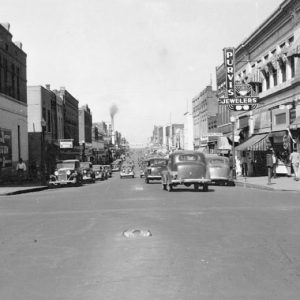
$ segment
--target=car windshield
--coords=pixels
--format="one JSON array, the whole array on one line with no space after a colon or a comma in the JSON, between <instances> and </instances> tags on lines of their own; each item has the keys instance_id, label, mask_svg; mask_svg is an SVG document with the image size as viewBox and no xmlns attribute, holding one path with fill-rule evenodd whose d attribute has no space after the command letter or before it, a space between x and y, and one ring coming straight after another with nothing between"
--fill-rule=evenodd
<instances>
[{"instance_id":1,"label":"car windshield","mask_svg":"<svg viewBox=\"0 0 300 300\"><path fill-rule=\"evenodd\" d=\"M75 162L62 162L57 164L57 169L65 168L74 169L75 167Z\"/></svg>"},{"instance_id":2,"label":"car windshield","mask_svg":"<svg viewBox=\"0 0 300 300\"><path fill-rule=\"evenodd\" d=\"M166 166L166 160L162 159L156 159L152 160L148 163L150 163L150 166Z\"/></svg>"},{"instance_id":3,"label":"car windshield","mask_svg":"<svg viewBox=\"0 0 300 300\"><path fill-rule=\"evenodd\" d=\"M100 170L102 168L98 165L93 165L93 170Z\"/></svg>"}]
</instances>

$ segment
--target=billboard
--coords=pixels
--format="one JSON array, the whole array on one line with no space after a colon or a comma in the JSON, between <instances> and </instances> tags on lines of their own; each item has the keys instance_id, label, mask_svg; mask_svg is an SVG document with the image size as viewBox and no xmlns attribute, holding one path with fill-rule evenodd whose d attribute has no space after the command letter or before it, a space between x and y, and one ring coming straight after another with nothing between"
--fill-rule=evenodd
<instances>
[{"instance_id":1,"label":"billboard","mask_svg":"<svg viewBox=\"0 0 300 300\"><path fill-rule=\"evenodd\" d=\"M0 128L0 168L12 167L12 135L11 130Z\"/></svg>"}]
</instances>

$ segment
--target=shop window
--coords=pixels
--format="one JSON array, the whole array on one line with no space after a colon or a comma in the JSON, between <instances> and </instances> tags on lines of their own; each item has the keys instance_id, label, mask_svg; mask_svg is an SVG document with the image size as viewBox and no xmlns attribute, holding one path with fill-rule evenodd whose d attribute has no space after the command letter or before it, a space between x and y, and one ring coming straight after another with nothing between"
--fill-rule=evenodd
<instances>
[{"instance_id":1,"label":"shop window","mask_svg":"<svg viewBox=\"0 0 300 300\"><path fill-rule=\"evenodd\" d=\"M275 115L275 121L276 125L281 125L286 124L286 113L284 113L286 112Z\"/></svg>"}]
</instances>

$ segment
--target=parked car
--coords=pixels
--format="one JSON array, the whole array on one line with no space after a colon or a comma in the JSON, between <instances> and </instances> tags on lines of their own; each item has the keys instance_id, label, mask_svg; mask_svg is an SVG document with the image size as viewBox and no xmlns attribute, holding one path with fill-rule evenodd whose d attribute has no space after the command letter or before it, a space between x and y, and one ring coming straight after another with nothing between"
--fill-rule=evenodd
<instances>
[{"instance_id":1,"label":"parked car","mask_svg":"<svg viewBox=\"0 0 300 300\"><path fill-rule=\"evenodd\" d=\"M130 178L134 178L135 176L134 170L132 166L130 165L125 165L123 164L120 171L120 176L121 180L123 178L129 177Z\"/></svg>"},{"instance_id":2,"label":"parked car","mask_svg":"<svg viewBox=\"0 0 300 300\"><path fill-rule=\"evenodd\" d=\"M168 160L165 158L157 157L152 158L148 159L147 163L147 167L145 169L145 182L148 184L150 181L155 180L161 180L162 176L162 172L167 169L167 164Z\"/></svg>"},{"instance_id":3,"label":"parked car","mask_svg":"<svg viewBox=\"0 0 300 300\"><path fill-rule=\"evenodd\" d=\"M230 167L229 158L215 154L206 154L206 159L209 170L211 180L211 184L212 183L219 185L234 185L234 183L232 179Z\"/></svg>"},{"instance_id":4,"label":"parked car","mask_svg":"<svg viewBox=\"0 0 300 300\"><path fill-rule=\"evenodd\" d=\"M78 160L63 160L58 162L57 161L56 168L54 174L51 174L49 180L48 185L49 187L62 186L71 185L78 186L82 184L83 177L81 168L80 167L80 161Z\"/></svg>"},{"instance_id":5,"label":"parked car","mask_svg":"<svg viewBox=\"0 0 300 300\"><path fill-rule=\"evenodd\" d=\"M210 177L205 156L203 153L194 151L179 151L173 153L169 155L169 158L167 168L162 174L162 185L164 190L172 191L175 186L179 185L183 185L188 187L193 185L195 190L199 190L199 186L203 186L203 191L208 191L208 185L210 182Z\"/></svg>"},{"instance_id":6,"label":"parked car","mask_svg":"<svg viewBox=\"0 0 300 300\"><path fill-rule=\"evenodd\" d=\"M103 173L105 173L102 167L102 165L93 165L92 167L95 174L95 179L98 180L104 180L105 178L105 174Z\"/></svg>"},{"instance_id":7,"label":"parked car","mask_svg":"<svg viewBox=\"0 0 300 300\"><path fill-rule=\"evenodd\" d=\"M94 183L95 181L95 172L93 171L92 164L91 162L80 162L80 167L82 170L83 178L82 178L84 183Z\"/></svg>"}]
</instances>

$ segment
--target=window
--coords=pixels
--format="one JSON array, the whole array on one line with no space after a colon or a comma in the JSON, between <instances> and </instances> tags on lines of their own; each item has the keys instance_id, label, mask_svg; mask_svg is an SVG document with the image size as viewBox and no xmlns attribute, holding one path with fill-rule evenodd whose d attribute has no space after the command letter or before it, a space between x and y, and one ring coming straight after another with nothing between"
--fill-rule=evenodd
<instances>
[{"instance_id":1,"label":"window","mask_svg":"<svg viewBox=\"0 0 300 300\"><path fill-rule=\"evenodd\" d=\"M286 112L275 115L275 121L276 125L279 125L286 124L286 113L284 113Z\"/></svg>"},{"instance_id":2,"label":"window","mask_svg":"<svg viewBox=\"0 0 300 300\"><path fill-rule=\"evenodd\" d=\"M277 70L275 69L273 69L273 74L274 86L277 86L278 83L277 78Z\"/></svg>"},{"instance_id":3,"label":"window","mask_svg":"<svg viewBox=\"0 0 300 300\"><path fill-rule=\"evenodd\" d=\"M291 77L294 78L295 76L295 60L294 56L291 56L290 58L291 72Z\"/></svg>"}]
</instances>

